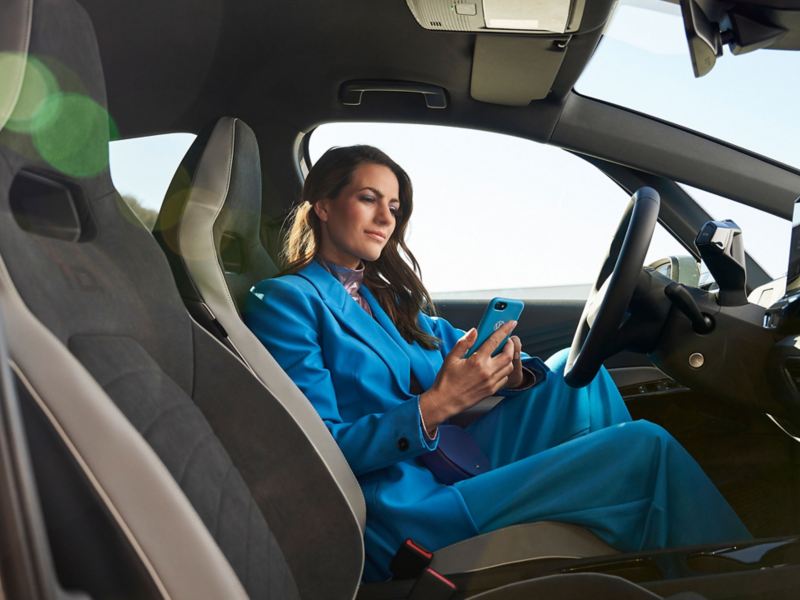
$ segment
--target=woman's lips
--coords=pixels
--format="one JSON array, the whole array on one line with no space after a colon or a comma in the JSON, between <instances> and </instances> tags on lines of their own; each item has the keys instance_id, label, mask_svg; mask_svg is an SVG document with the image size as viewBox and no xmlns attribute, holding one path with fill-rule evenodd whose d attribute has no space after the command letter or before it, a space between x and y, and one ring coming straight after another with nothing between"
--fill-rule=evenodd
<instances>
[{"instance_id":1,"label":"woman's lips","mask_svg":"<svg viewBox=\"0 0 800 600\"><path fill-rule=\"evenodd\" d=\"M384 235L382 233L378 232L370 231L366 231L367 235L378 241L382 242L386 239Z\"/></svg>"}]
</instances>

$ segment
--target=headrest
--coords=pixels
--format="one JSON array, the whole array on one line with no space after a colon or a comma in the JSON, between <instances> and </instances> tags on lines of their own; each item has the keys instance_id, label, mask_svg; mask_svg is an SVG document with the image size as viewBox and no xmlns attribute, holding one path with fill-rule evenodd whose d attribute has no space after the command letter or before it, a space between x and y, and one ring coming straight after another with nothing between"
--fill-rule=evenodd
<instances>
[{"instance_id":1,"label":"headrest","mask_svg":"<svg viewBox=\"0 0 800 600\"><path fill-rule=\"evenodd\" d=\"M112 188L108 168L109 119L102 70L95 36L85 34L94 30L84 9L73 0L3 0L0 4L0 123L0 152L7 160L13 175L23 170L55 175L62 181L98 182L107 192Z\"/></svg>"},{"instance_id":2,"label":"headrest","mask_svg":"<svg viewBox=\"0 0 800 600\"><path fill-rule=\"evenodd\" d=\"M200 134L188 151L171 182L154 228L154 234L168 255L180 289L185 299L209 303L207 296L201 288L208 281L203 269L211 262L218 262L237 305L241 302L251 286L261 279L274 275L277 269L261 243L260 232L262 193L261 164L257 140L251 128L239 119L224 116L212 127ZM213 247L204 242L213 239Z\"/></svg>"}]
</instances>

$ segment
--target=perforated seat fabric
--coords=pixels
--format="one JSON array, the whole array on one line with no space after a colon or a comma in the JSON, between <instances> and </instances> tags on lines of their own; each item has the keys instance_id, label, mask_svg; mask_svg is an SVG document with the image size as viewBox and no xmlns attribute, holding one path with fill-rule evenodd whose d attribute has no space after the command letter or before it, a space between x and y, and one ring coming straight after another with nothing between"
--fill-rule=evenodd
<instances>
[{"instance_id":1,"label":"perforated seat fabric","mask_svg":"<svg viewBox=\"0 0 800 600\"><path fill-rule=\"evenodd\" d=\"M328 468L294 418L243 364L188 316L162 251L114 190L108 171L108 126L103 79L91 24L85 12L72 0L35 0L32 4L28 68L21 98L43 72L53 84L43 102L59 102L47 123L37 122L18 105L0 135L0 279L4 310L28 315L43 349L39 365L31 364L30 336L19 330L10 352L18 360L19 377L63 445L52 451L69 451L85 477L74 485L91 485L94 500L112 515L133 556L145 562L146 548L158 546L158 531L138 526L146 509L159 521L161 505L147 504L148 489L137 490L139 505L100 490L124 484L116 474L103 475L116 450L112 434L101 458L77 415L85 411L87 425L102 411L111 423L120 412L128 423L115 425L120 441L135 430L154 452L189 502L249 595L255 598L350 598L357 588L364 557L359 523ZM45 514L51 536L74 530L67 521L76 515ZM145 451L131 440L138 454L118 457L119 473L147 459ZM51 481L39 480L41 495L69 494L68 490L50 488ZM59 370L65 389L57 395L48 373ZM160 569L176 571L154 561L144 569L154 578ZM79 539L60 540L55 546L81 545ZM79 403L65 414L64 398ZM203 546L202 535L187 542ZM214 587L200 595L213 598ZM187 548L188 558L201 552ZM182 576L193 578L191 567ZM105 471L89 467L104 464Z\"/></svg>"}]
</instances>

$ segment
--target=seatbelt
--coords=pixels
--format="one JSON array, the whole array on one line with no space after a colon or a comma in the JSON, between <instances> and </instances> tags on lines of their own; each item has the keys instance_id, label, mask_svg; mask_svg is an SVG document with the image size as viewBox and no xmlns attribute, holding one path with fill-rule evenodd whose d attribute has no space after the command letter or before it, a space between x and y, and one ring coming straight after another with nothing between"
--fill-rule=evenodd
<instances>
[{"instance_id":1,"label":"seatbelt","mask_svg":"<svg viewBox=\"0 0 800 600\"><path fill-rule=\"evenodd\" d=\"M216 317L208 305L203 302L192 300L187 298L183 298L185 306L193 318L207 331L219 341L238 358L246 364L247 363L233 345L229 338L228 333Z\"/></svg>"},{"instance_id":2,"label":"seatbelt","mask_svg":"<svg viewBox=\"0 0 800 600\"><path fill-rule=\"evenodd\" d=\"M416 579L415 583L407 597L408 600L449 600L457 590L456 585L445 576L430 567L433 557L432 553L411 539L406 539L400 547L390 563L390 569L395 579Z\"/></svg>"}]
</instances>

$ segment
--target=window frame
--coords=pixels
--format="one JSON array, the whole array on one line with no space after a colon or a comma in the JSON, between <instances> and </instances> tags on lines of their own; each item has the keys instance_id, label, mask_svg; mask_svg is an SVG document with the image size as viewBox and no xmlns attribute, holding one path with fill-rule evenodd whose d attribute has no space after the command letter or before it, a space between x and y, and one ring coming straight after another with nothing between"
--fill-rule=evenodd
<instances>
[{"instance_id":1,"label":"window frame","mask_svg":"<svg viewBox=\"0 0 800 600\"><path fill-rule=\"evenodd\" d=\"M384 120L380 121L351 119L321 121L298 138L297 167L299 183L303 185L304 175L312 164L310 149L311 138L320 126L333 124L366 123L400 125L442 126L500 135L510 135L526 141L559 149L585 161L599 170L630 197L638 188L646 185L655 188L661 197L662 208L657 221L675 241L699 262L701 258L695 243L697 233L704 222L713 219L680 184L679 180L641 171L629 166L613 162L568 148L515 133L510 133L489 127L479 127L441 123L417 122ZM745 251L747 274L746 293L774 280L749 253ZM745 153L789 170L793 169L775 161L742 149ZM729 201L741 204L772 214L762 208L728 198ZM665 125L688 131L697 135L702 135L675 124L664 121ZM636 111L604 102L621 110L632 112ZM685 183L699 189L706 189L701 185ZM598 103L604 101L590 98ZM643 116L659 120L650 115ZM730 146L724 141L718 142Z\"/></svg>"}]
</instances>

